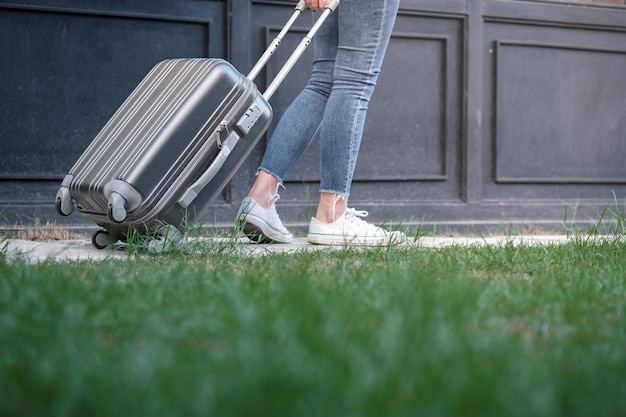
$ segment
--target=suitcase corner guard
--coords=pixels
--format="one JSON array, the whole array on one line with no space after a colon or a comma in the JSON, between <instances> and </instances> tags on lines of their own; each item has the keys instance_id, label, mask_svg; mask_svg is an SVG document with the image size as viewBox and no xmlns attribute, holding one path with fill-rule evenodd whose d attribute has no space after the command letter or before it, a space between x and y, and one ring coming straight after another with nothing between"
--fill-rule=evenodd
<instances>
[{"instance_id":1,"label":"suitcase corner guard","mask_svg":"<svg viewBox=\"0 0 626 417\"><path fill-rule=\"evenodd\" d=\"M64 177L64 179L56 195L56 209L58 213L63 216L68 216L73 213L74 207L72 197L71 198L70 186L74 176L69 174Z\"/></svg>"},{"instance_id":2,"label":"suitcase corner guard","mask_svg":"<svg viewBox=\"0 0 626 417\"><path fill-rule=\"evenodd\" d=\"M136 189L126 182L119 180L112 180L104 186L104 194L108 201L108 208L107 215L112 222L119 223L123 222L126 218L128 212L133 210L140 206L142 199L141 195Z\"/></svg>"}]
</instances>

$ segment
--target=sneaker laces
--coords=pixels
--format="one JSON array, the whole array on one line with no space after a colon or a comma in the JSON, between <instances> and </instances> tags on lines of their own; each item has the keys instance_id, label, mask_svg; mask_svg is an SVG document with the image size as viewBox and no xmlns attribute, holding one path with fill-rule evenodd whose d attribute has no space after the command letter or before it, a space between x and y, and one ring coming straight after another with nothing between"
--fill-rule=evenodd
<instances>
[{"instance_id":1,"label":"sneaker laces","mask_svg":"<svg viewBox=\"0 0 626 417\"><path fill-rule=\"evenodd\" d=\"M268 208L268 209L270 208L280 199L280 195L277 193L273 194L275 195L270 195L270 196L267 202Z\"/></svg>"},{"instance_id":2,"label":"sneaker laces","mask_svg":"<svg viewBox=\"0 0 626 417\"><path fill-rule=\"evenodd\" d=\"M360 219L368 216L368 212L363 210L357 210L353 208L347 208L345 214L346 219L350 219L354 218L355 220L362 221L364 221Z\"/></svg>"},{"instance_id":3,"label":"sneaker laces","mask_svg":"<svg viewBox=\"0 0 626 417\"><path fill-rule=\"evenodd\" d=\"M277 185L275 190L272 191L271 189L268 190L269 196L267 203L268 209L280 199L280 194L279 196L278 191L281 187L285 188L282 182L283 181L279 181Z\"/></svg>"},{"instance_id":4,"label":"sneaker laces","mask_svg":"<svg viewBox=\"0 0 626 417\"><path fill-rule=\"evenodd\" d=\"M362 219L368 216L368 212L363 210L357 210L353 208L348 208L345 213L344 217L346 222L357 229L364 231L368 234L373 234L375 235L379 233L387 234L387 232L375 225L369 223Z\"/></svg>"}]
</instances>

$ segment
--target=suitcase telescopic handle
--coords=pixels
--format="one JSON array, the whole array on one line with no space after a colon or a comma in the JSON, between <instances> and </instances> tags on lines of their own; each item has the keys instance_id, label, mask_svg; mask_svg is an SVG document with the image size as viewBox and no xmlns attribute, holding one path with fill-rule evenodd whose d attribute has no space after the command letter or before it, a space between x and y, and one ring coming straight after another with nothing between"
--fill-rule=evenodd
<instances>
[{"instance_id":1,"label":"suitcase telescopic handle","mask_svg":"<svg viewBox=\"0 0 626 417\"><path fill-rule=\"evenodd\" d=\"M215 159L202 175L194 182L178 200L178 204L183 208L187 208L199 194L217 174L240 139L241 135L236 132L231 132L223 144ZM262 96L268 101L306 49L321 26L327 18L339 5L340 0L328 0L325 9L291 55ZM247 78L253 81L267 63L280 44L282 40L297 19L307 8L305 1L301 0L296 6L294 13L252 69ZM237 124L243 135L247 134L249 129L245 127L247 118L255 119L262 110L253 105Z\"/></svg>"},{"instance_id":2,"label":"suitcase telescopic handle","mask_svg":"<svg viewBox=\"0 0 626 417\"><path fill-rule=\"evenodd\" d=\"M321 26L330 14L338 7L340 0L327 0L325 9L309 31L301 41L273 80L263 94L264 99L269 100L286 77L293 68L311 42L313 38ZM247 76L248 79L254 80L279 46L284 37L291 28L299 16L308 8L304 0L300 0L295 7L295 11L276 37L268 47Z\"/></svg>"}]
</instances>

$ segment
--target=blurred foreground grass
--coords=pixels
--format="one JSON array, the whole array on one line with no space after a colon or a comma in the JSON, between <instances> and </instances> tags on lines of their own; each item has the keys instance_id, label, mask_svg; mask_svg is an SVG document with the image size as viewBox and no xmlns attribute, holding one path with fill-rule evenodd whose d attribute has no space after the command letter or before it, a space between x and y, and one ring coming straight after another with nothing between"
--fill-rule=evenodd
<instances>
[{"instance_id":1,"label":"blurred foreground grass","mask_svg":"<svg viewBox=\"0 0 626 417\"><path fill-rule=\"evenodd\" d=\"M450 416L626 416L626 244L619 237L600 240L577 238L564 245L518 245L455 247L438 249L390 248L270 255L258 258L233 257L229 250L213 250L205 253L136 258L124 261L28 264L0 259L0 416Z\"/></svg>"}]
</instances>

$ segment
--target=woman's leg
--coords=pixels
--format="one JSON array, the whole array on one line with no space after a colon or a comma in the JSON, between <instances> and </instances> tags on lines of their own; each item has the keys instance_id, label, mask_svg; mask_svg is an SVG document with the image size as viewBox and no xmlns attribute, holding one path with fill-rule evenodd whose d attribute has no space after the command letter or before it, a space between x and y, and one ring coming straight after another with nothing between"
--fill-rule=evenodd
<instances>
[{"instance_id":1,"label":"woman's leg","mask_svg":"<svg viewBox=\"0 0 626 417\"><path fill-rule=\"evenodd\" d=\"M347 202L364 127L369 101L374 90L398 10L399 0L343 0L336 11L339 26L338 47L334 67L332 89L328 98L320 128L321 140L321 193L316 217L323 222L331 222L343 214L347 207Z\"/></svg>"},{"instance_id":2,"label":"woman's leg","mask_svg":"<svg viewBox=\"0 0 626 417\"><path fill-rule=\"evenodd\" d=\"M311 142L319 128L331 90L335 56L337 51L338 23L337 14L333 13L318 32L314 42L314 62L311 77L306 87L291 104L279 122L269 142L255 182L246 198L242 202L236 221L239 226L250 239L257 242L277 242L288 243L292 240L292 236L282 223L276 211L275 204L279 197L278 190L286 174L293 166Z\"/></svg>"},{"instance_id":3,"label":"woman's leg","mask_svg":"<svg viewBox=\"0 0 626 417\"><path fill-rule=\"evenodd\" d=\"M338 32L338 17L336 12L330 15L324 25L320 28L313 42L314 58L311 76L307 85L291 104L281 118L274 131L266 149L257 180L252 188L250 196L255 195L260 198L259 203L263 204L271 197L266 194L268 189L275 193L285 177L312 141L320 126L325 110L327 101L331 93L335 58L337 52ZM260 172L270 173L275 180L269 179Z\"/></svg>"},{"instance_id":4,"label":"woman's leg","mask_svg":"<svg viewBox=\"0 0 626 417\"><path fill-rule=\"evenodd\" d=\"M337 11L339 19L339 41L333 80L333 87L327 103L321 127L321 172L320 199L316 216L311 221L307 238L310 243L329 245L385 245L402 242L407 238L403 233L386 231L361 219L368 213L347 208L347 202L364 127L369 101L375 86L396 17L399 0L343 0Z\"/></svg>"}]
</instances>

